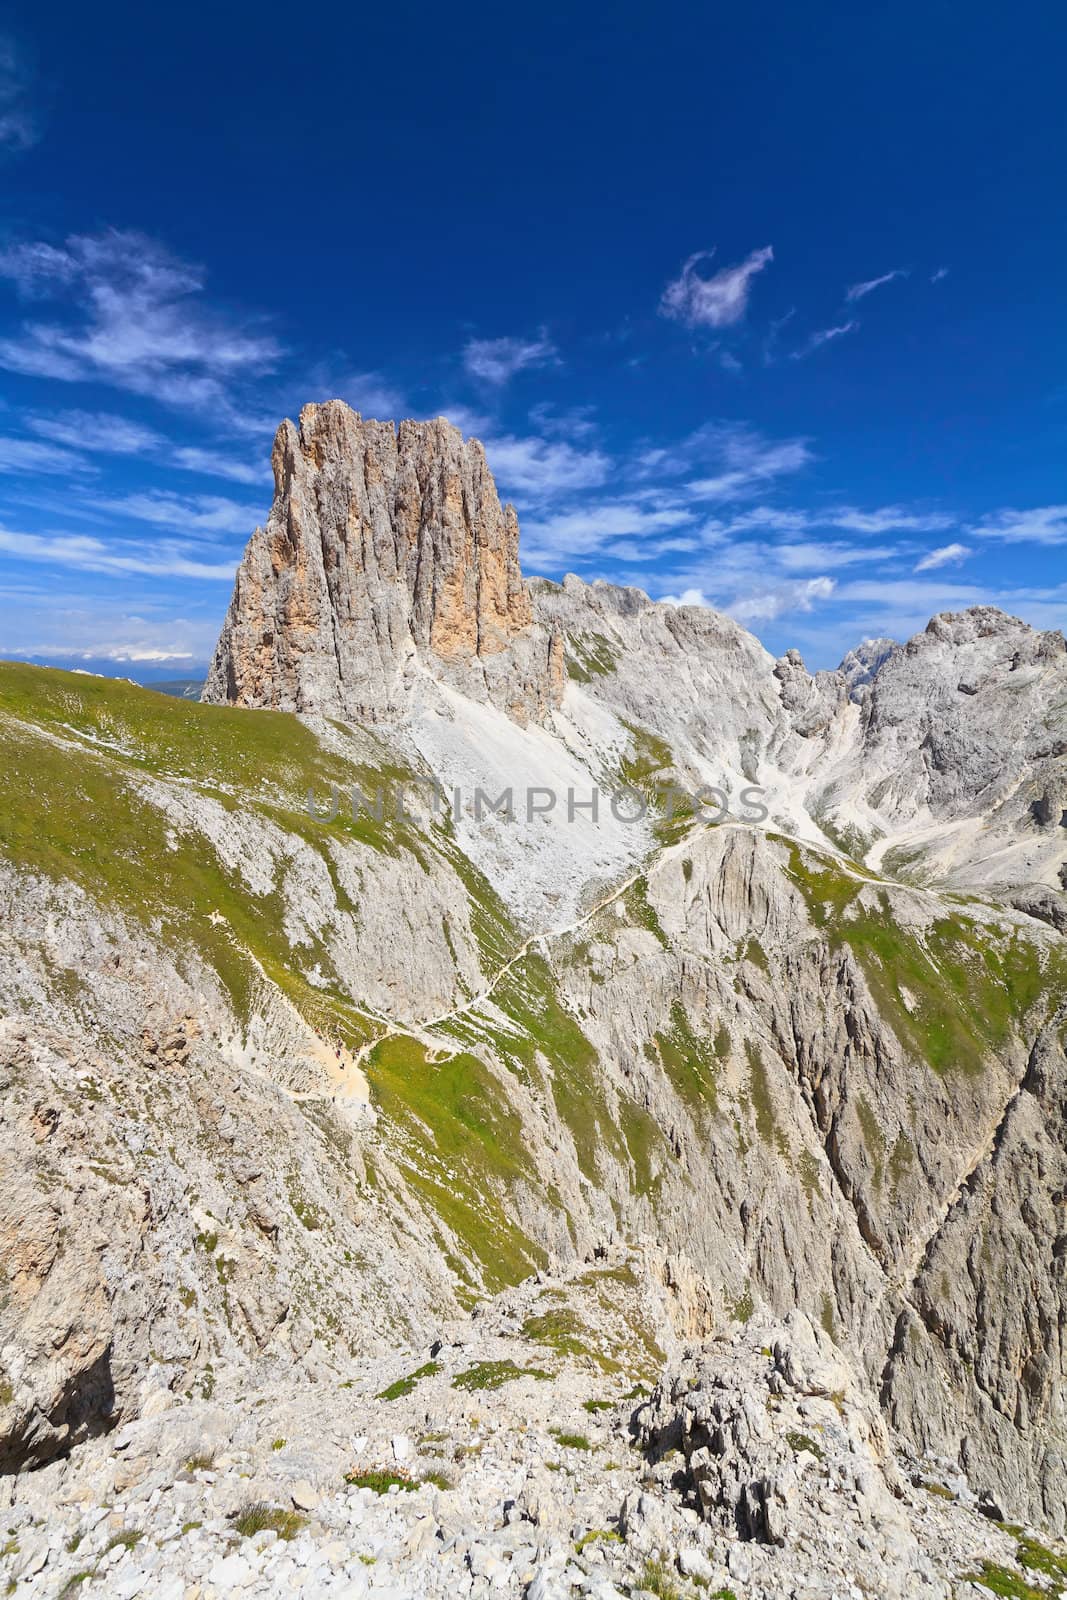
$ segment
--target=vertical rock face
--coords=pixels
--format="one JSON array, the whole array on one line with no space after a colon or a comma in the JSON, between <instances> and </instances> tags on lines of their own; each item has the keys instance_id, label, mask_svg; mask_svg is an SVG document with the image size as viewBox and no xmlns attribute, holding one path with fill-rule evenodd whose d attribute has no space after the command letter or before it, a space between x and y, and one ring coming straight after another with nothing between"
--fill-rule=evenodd
<instances>
[{"instance_id":1,"label":"vertical rock face","mask_svg":"<svg viewBox=\"0 0 1067 1600\"><path fill-rule=\"evenodd\" d=\"M502 507L481 446L444 421L388 423L365 421L340 400L304 407L298 428L286 420L277 431L272 458L276 493L266 527L256 530L246 550L203 697L206 701L379 720L400 718L420 670L501 708L520 721L541 720L562 695L562 647L534 621L518 558L518 525L513 506Z\"/></svg>"}]
</instances>

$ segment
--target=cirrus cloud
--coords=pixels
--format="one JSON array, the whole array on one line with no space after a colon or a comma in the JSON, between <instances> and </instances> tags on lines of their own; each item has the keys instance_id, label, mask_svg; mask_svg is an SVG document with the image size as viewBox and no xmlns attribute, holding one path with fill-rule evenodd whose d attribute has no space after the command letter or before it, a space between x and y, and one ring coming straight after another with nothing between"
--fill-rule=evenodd
<instances>
[{"instance_id":1,"label":"cirrus cloud","mask_svg":"<svg viewBox=\"0 0 1067 1600\"><path fill-rule=\"evenodd\" d=\"M281 351L276 339L218 311L205 308L199 298L206 282L203 269L178 257L156 241L135 230L110 230L94 235L73 235L60 247L39 241L16 245L0 253L0 276L11 280L24 300L50 303L57 308L49 320L32 316L11 336L0 340L0 366L23 374L61 382L98 381L180 407L225 407L230 403L228 385L237 378L257 376L273 370Z\"/></svg>"},{"instance_id":2,"label":"cirrus cloud","mask_svg":"<svg viewBox=\"0 0 1067 1600\"><path fill-rule=\"evenodd\" d=\"M748 593L738 595L719 608L743 623L774 621L786 613L810 612L821 602L829 600L835 592L835 580L825 575L814 578L757 588ZM689 587L676 594L663 594L662 602L676 606L711 606L701 587Z\"/></svg>"},{"instance_id":3,"label":"cirrus cloud","mask_svg":"<svg viewBox=\"0 0 1067 1600\"><path fill-rule=\"evenodd\" d=\"M143 424L118 415L72 410L50 415L36 414L27 418L27 426L39 436L72 449L118 455L140 455L158 448L166 442L157 431Z\"/></svg>"},{"instance_id":4,"label":"cirrus cloud","mask_svg":"<svg viewBox=\"0 0 1067 1600\"><path fill-rule=\"evenodd\" d=\"M83 456L67 448L39 440L31 440L13 437L0 437L0 473L22 475L51 474L68 475L94 471L91 463Z\"/></svg>"},{"instance_id":5,"label":"cirrus cloud","mask_svg":"<svg viewBox=\"0 0 1067 1600\"><path fill-rule=\"evenodd\" d=\"M790 352L790 360L802 360L821 347L857 331L861 325L857 319L850 319L843 323L812 332L801 346Z\"/></svg>"},{"instance_id":6,"label":"cirrus cloud","mask_svg":"<svg viewBox=\"0 0 1067 1600\"><path fill-rule=\"evenodd\" d=\"M687 326L721 328L734 325L745 316L753 280L773 259L773 247L767 246L752 251L742 262L722 268L709 277L702 277L697 270L698 263L713 258L715 250L694 253L684 263L679 276L665 287L659 307L660 314Z\"/></svg>"},{"instance_id":7,"label":"cirrus cloud","mask_svg":"<svg viewBox=\"0 0 1067 1600\"><path fill-rule=\"evenodd\" d=\"M206 562L173 543L151 548L79 534L34 534L0 528L0 550L23 560L109 575L136 574L157 577L181 577L232 582L237 560Z\"/></svg>"},{"instance_id":8,"label":"cirrus cloud","mask_svg":"<svg viewBox=\"0 0 1067 1600\"><path fill-rule=\"evenodd\" d=\"M549 440L537 435L523 436L506 435L484 439L486 454L495 479L510 493L523 496L531 503L548 500L560 494L598 487L606 481L611 467L610 459L597 449L581 450L562 440Z\"/></svg>"},{"instance_id":9,"label":"cirrus cloud","mask_svg":"<svg viewBox=\"0 0 1067 1600\"><path fill-rule=\"evenodd\" d=\"M177 534L190 537L211 539L223 535L237 535L247 538L262 518L262 509L215 495L179 495L169 491L154 489L111 498L96 498L89 503L97 509L154 525L168 528Z\"/></svg>"},{"instance_id":10,"label":"cirrus cloud","mask_svg":"<svg viewBox=\"0 0 1067 1600\"><path fill-rule=\"evenodd\" d=\"M492 339L471 339L464 348L463 357L465 368L474 377L495 386L502 386L519 372L527 368L558 364L558 352L543 328L536 338L501 337Z\"/></svg>"},{"instance_id":11,"label":"cirrus cloud","mask_svg":"<svg viewBox=\"0 0 1067 1600\"><path fill-rule=\"evenodd\" d=\"M1031 542L1043 545L1058 545L1067 543L1067 505L1056 504L1026 510L1004 509L985 517L969 531L979 537L1013 543Z\"/></svg>"},{"instance_id":12,"label":"cirrus cloud","mask_svg":"<svg viewBox=\"0 0 1067 1600\"><path fill-rule=\"evenodd\" d=\"M971 548L959 542L954 542L929 552L918 561L913 569L916 573L935 570L950 565L958 565L972 553Z\"/></svg>"},{"instance_id":13,"label":"cirrus cloud","mask_svg":"<svg viewBox=\"0 0 1067 1600\"><path fill-rule=\"evenodd\" d=\"M37 143L40 136L40 117L33 99L34 87L34 75L25 58L10 36L0 36L0 150L17 153L27 150Z\"/></svg>"},{"instance_id":14,"label":"cirrus cloud","mask_svg":"<svg viewBox=\"0 0 1067 1600\"><path fill-rule=\"evenodd\" d=\"M908 269L894 269L872 279L855 283L847 288L845 298L847 303L854 303L864 298L881 287L890 283L899 278L906 278L908 274Z\"/></svg>"}]
</instances>

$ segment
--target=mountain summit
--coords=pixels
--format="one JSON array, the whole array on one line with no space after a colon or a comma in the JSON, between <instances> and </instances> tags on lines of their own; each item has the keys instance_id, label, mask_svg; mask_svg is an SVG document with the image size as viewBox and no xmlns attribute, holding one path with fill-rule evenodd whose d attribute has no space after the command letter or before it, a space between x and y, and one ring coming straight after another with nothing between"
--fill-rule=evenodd
<instances>
[{"instance_id":1,"label":"mountain summit","mask_svg":"<svg viewBox=\"0 0 1067 1600\"><path fill-rule=\"evenodd\" d=\"M286 419L277 430L272 455L276 495L265 527L256 530L246 550L203 697L208 702L346 716L372 721L401 715L414 677L427 668L475 699L489 700L520 721L541 719L562 694L561 645L535 624L519 565L517 517L511 504L502 507L481 445L441 419L399 424L365 420L338 399L302 408L298 428Z\"/></svg>"}]
</instances>

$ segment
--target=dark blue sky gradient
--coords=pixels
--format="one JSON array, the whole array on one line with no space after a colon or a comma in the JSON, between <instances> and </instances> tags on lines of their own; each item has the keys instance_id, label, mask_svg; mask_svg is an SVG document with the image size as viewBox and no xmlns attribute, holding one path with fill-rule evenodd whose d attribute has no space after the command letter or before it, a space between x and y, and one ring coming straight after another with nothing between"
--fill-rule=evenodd
<instances>
[{"instance_id":1,"label":"dark blue sky gradient","mask_svg":"<svg viewBox=\"0 0 1067 1600\"><path fill-rule=\"evenodd\" d=\"M229 595L225 569L269 503L269 485L174 466L172 448L210 450L240 463L266 465L270 422L334 391L413 415L452 414L483 437L504 491L516 499L536 569L641 582L654 596L691 593L733 609L776 650L797 641L810 659L828 663L863 633L908 631L934 610L989 599L1052 627L1064 618L1067 397L1064 339L1066 14L1050 5L726 6L204 6L113 5L10 8L0 20L33 134L3 153L5 252L87 236L122 240L91 282L79 267L31 282L16 263L0 284L0 427L9 440L47 440L79 461L14 452L0 478L5 653L165 654L202 660ZM33 324L84 332L94 295L129 293L122 267L152 249L203 271L188 297L197 352L211 327L271 341L276 353L223 375L228 407L161 397L159 350L121 369L78 348L64 374L44 372ZM716 325L660 315L661 295L695 251L717 251L695 267L706 278L771 245L774 259L751 277L742 317ZM57 444L54 422L71 412L141 424L158 442L139 451ZM472 340L542 347L503 382L476 376ZM785 441L803 441L803 460L778 472L754 465ZM692 486L744 462L735 489L702 499ZM611 534L571 539L576 519L608 508ZM551 459L539 483L535 462L563 439L585 464ZM223 528L193 527L197 511L224 499ZM170 519L136 516L137 496L162 497ZM849 302L845 289L892 272L903 274ZM898 514L857 530L840 511ZM113 570L114 553L143 553L143 571ZM178 571L191 549L211 577Z\"/></svg>"}]
</instances>

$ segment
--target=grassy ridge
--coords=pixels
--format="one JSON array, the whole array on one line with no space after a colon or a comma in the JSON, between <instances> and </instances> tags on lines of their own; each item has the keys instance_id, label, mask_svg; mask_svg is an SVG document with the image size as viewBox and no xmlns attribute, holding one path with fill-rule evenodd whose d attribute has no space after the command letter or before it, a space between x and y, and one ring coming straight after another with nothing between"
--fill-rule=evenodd
<instances>
[{"instance_id":1,"label":"grassy ridge","mask_svg":"<svg viewBox=\"0 0 1067 1600\"><path fill-rule=\"evenodd\" d=\"M374 761L349 761L326 750L311 730L295 716L286 713L204 705L163 695L124 681L0 661L0 713L68 740L84 741L86 748L132 771L189 782L218 796L231 796L285 818L286 825L314 837L327 833L356 839L372 848L396 851L411 840L412 826L397 820L387 802L381 821L363 806L354 821L348 799L353 787L371 803L380 786L391 801L400 785L414 780L414 772L362 729L359 737L375 751ZM342 796L336 820L313 820L305 810L309 790L324 817L333 785Z\"/></svg>"},{"instance_id":2,"label":"grassy ridge","mask_svg":"<svg viewBox=\"0 0 1067 1600\"><path fill-rule=\"evenodd\" d=\"M806 899L813 920L838 948L848 946L861 966L875 1002L903 1045L939 1074L980 1071L992 1053L1009 1042L1015 1026L1030 1016L1044 1021L1067 996L1067 953L1039 940L970 915L939 916L923 929L908 928L895 919L885 890L880 891L877 911L860 898L864 883L824 861L815 862L795 842L784 840L790 855L789 873Z\"/></svg>"},{"instance_id":3,"label":"grassy ridge","mask_svg":"<svg viewBox=\"0 0 1067 1600\"><path fill-rule=\"evenodd\" d=\"M118 909L174 946L194 947L216 969L240 1017L247 1019L260 969L318 1024L333 1001L345 1009L346 1033L367 1036L320 939L294 950L285 932L285 908L279 890L256 894L239 874L226 868L206 834L174 823L145 796L144 782L156 778L202 794L226 810L263 817L316 852L331 878L339 910L352 910L339 884L329 844L341 838L395 854L408 847L418 856L425 843L412 824L385 815L381 821L341 804L337 819L326 824L310 817L304 807L309 789L325 803L332 783L345 796L354 784L364 794L393 789L411 774L384 754L381 767L347 762L326 752L309 729L293 716L215 707L169 698L125 682L6 663L0 666L0 852L19 867L80 885L101 907ZM326 984L310 985L302 974L318 965Z\"/></svg>"}]
</instances>

